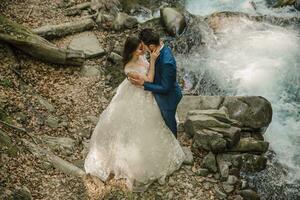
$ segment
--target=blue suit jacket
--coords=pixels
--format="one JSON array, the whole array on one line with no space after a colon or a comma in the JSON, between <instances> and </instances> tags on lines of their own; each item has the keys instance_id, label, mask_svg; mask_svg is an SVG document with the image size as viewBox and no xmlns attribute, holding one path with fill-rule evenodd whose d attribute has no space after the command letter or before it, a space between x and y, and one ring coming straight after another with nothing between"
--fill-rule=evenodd
<instances>
[{"instance_id":1,"label":"blue suit jacket","mask_svg":"<svg viewBox=\"0 0 300 200\"><path fill-rule=\"evenodd\" d=\"M153 92L155 98L159 106L160 110L176 110L177 106L180 101L182 97L181 90L176 80L176 62L174 57L170 48L165 45L160 52L160 54L156 61L155 66L155 75L153 83L147 82L144 83L144 89Z\"/></svg>"}]
</instances>

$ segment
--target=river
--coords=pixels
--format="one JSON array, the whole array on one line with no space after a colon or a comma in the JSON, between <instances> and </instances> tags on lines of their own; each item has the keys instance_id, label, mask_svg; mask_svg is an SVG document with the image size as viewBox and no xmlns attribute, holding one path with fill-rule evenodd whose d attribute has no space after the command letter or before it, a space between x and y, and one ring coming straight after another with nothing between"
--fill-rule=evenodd
<instances>
[{"instance_id":1,"label":"river","mask_svg":"<svg viewBox=\"0 0 300 200\"><path fill-rule=\"evenodd\" d=\"M300 58L300 29L294 26L286 27L277 26L261 22L250 21L246 19L229 22L225 24L221 31L216 37L217 41L206 41L209 47L203 50L203 46L193 50L188 56L184 55L183 56L177 55L178 66L184 68L186 81L185 90L201 95L257 95L265 97L272 103L273 111L273 118L272 122L264 135L266 140L270 143L270 149L276 153L275 158L269 159L269 169L265 170L265 179L263 174L259 177L253 179L261 193L265 194L264 199L296 199L300 196L299 187L295 186L300 179ZM299 16L300 12L291 7L280 8L274 9L269 7L265 1L261 0L254 1L256 9L247 0L187 0L185 4L186 9L192 14L205 16L218 11L236 11L259 15L264 14L284 17ZM276 174L281 177L267 177L266 173L271 176L269 171L276 165L277 161L287 170L287 174L283 176ZM270 184L278 184L280 178L281 188L288 190L292 186L295 189L279 195L278 188L274 187L274 191L265 191L270 189ZM271 180L275 182L269 183L269 187L262 187L258 186L259 182Z\"/></svg>"}]
</instances>

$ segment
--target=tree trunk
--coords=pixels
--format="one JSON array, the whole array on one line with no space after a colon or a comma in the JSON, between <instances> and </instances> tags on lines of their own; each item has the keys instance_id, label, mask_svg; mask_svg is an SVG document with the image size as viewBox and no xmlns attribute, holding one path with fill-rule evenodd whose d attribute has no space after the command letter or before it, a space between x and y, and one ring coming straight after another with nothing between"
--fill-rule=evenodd
<instances>
[{"instance_id":1,"label":"tree trunk","mask_svg":"<svg viewBox=\"0 0 300 200\"><path fill-rule=\"evenodd\" d=\"M48 38L60 37L71 34L84 31L90 29L92 29L94 26L94 22L92 19L88 18L87 19L79 20L75 22L71 22L57 25L48 25L37 28L32 30L33 32L34 33L40 35L41 37Z\"/></svg>"},{"instance_id":2,"label":"tree trunk","mask_svg":"<svg viewBox=\"0 0 300 200\"><path fill-rule=\"evenodd\" d=\"M30 29L23 26L8 19L2 15L0 15L0 41L6 42L20 49L26 53L34 57L50 63L72 65L82 65L84 61L85 57L83 51L79 51L70 49L62 49L57 47L53 44L49 42L45 39L33 33Z\"/></svg>"},{"instance_id":3,"label":"tree trunk","mask_svg":"<svg viewBox=\"0 0 300 200\"><path fill-rule=\"evenodd\" d=\"M51 152L36 145L24 139L21 139L23 143L30 152L40 158L47 162L51 163L54 167L67 174L78 177L84 178L86 175L86 173L81 169L71 163L67 161L62 159Z\"/></svg>"}]
</instances>

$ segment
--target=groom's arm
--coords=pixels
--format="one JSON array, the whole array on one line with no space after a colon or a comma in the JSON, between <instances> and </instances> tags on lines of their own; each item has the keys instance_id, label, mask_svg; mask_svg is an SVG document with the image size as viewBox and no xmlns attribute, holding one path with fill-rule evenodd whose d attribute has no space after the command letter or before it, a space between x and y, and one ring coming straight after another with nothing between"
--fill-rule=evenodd
<instances>
[{"instance_id":1,"label":"groom's arm","mask_svg":"<svg viewBox=\"0 0 300 200\"><path fill-rule=\"evenodd\" d=\"M172 88L173 87L176 80L176 69L171 63L167 63L160 66L162 69L162 73L161 75L162 79L161 84L156 84L148 82L144 82L144 89L148 91L150 91L154 93L162 93L160 94L168 93Z\"/></svg>"}]
</instances>

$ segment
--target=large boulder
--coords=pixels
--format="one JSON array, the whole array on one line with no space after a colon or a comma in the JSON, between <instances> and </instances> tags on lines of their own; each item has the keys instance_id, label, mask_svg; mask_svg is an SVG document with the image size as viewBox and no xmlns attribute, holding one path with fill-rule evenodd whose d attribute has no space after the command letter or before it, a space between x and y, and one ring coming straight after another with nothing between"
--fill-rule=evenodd
<instances>
[{"instance_id":1,"label":"large boulder","mask_svg":"<svg viewBox=\"0 0 300 200\"><path fill-rule=\"evenodd\" d=\"M167 7L161 9L161 19L167 31L171 36L175 36L181 34L185 28L186 27L186 23L185 16L177 10L174 8Z\"/></svg>"},{"instance_id":2,"label":"large boulder","mask_svg":"<svg viewBox=\"0 0 300 200\"><path fill-rule=\"evenodd\" d=\"M248 138L243 138L239 141L237 145L232 148L231 148L227 151L238 152L249 152L260 153L264 153L268 150L269 144L268 142L259 140L255 140L255 139L250 137Z\"/></svg>"},{"instance_id":3,"label":"large boulder","mask_svg":"<svg viewBox=\"0 0 300 200\"><path fill-rule=\"evenodd\" d=\"M237 97L226 97L222 105L226 107L228 109L228 113L230 117L231 118L241 122L243 127L252 128L254 129L265 128L271 123L272 117L272 110L271 103L267 100L264 98L260 96L241 96Z\"/></svg>"},{"instance_id":4,"label":"large boulder","mask_svg":"<svg viewBox=\"0 0 300 200\"><path fill-rule=\"evenodd\" d=\"M195 143L197 147L214 152L222 152L225 150L226 146L226 141L221 134L216 133L216 132L204 129L200 131L197 131L194 136L194 143Z\"/></svg>"},{"instance_id":5,"label":"large boulder","mask_svg":"<svg viewBox=\"0 0 300 200\"><path fill-rule=\"evenodd\" d=\"M290 6L295 5L296 0L277 0L277 3L273 6L275 7L279 7Z\"/></svg>"},{"instance_id":6,"label":"large boulder","mask_svg":"<svg viewBox=\"0 0 300 200\"><path fill-rule=\"evenodd\" d=\"M264 98L260 96L227 96L223 97L219 96L184 96L182 100L178 106L178 111L179 121L181 122L185 121L187 117L188 111L193 110L197 110L218 109L223 107L223 106L227 108L229 118L235 120L239 122L241 128L259 129L263 130L267 128L270 123L272 119L272 108L270 102Z\"/></svg>"},{"instance_id":7,"label":"large boulder","mask_svg":"<svg viewBox=\"0 0 300 200\"><path fill-rule=\"evenodd\" d=\"M202 162L202 166L201 164L202 167L207 169L211 172L215 172L213 173L217 172L218 168L217 170L217 164L215 156L212 152L209 152L205 157Z\"/></svg>"},{"instance_id":8,"label":"large boulder","mask_svg":"<svg viewBox=\"0 0 300 200\"><path fill-rule=\"evenodd\" d=\"M295 4L295 8L300 11L300 0L296 0Z\"/></svg>"},{"instance_id":9,"label":"large boulder","mask_svg":"<svg viewBox=\"0 0 300 200\"><path fill-rule=\"evenodd\" d=\"M117 14L113 23L113 27L115 30L130 29L136 27L138 24L138 22L136 18L132 16L129 16L128 14L120 12L120 13Z\"/></svg>"}]
</instances>

